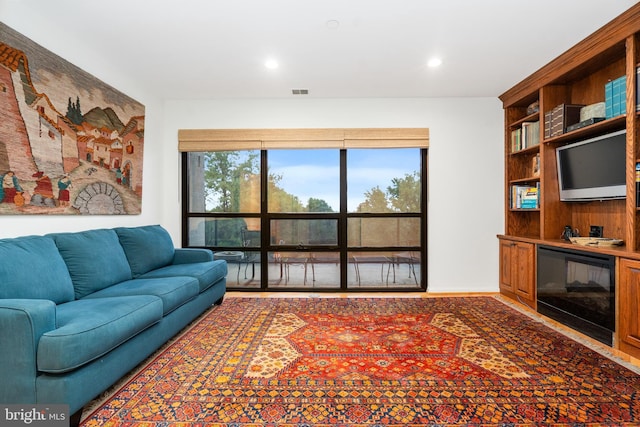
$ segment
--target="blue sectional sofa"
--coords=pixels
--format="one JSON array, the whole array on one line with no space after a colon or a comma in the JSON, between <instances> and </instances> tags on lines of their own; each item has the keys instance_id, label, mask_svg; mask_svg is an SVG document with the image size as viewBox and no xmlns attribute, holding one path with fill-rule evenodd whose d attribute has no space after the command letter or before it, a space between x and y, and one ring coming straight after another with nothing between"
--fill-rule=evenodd
<instances>
[{"instance_id":1,"label":"blue sectional sofa","mask_svg":"<svg viewBox=\"0 0 640 427\"><path fill-rule=\"evenodd\" d=\"M75 423L79 420L83 406L118 380L211 306L222 302L226 288L227 265L225 261L215 260L210 250L175 248L167 231L158 225L21 237L0 240L0 403L43 404L68 404Z\"/></svg>"}]
</instances>

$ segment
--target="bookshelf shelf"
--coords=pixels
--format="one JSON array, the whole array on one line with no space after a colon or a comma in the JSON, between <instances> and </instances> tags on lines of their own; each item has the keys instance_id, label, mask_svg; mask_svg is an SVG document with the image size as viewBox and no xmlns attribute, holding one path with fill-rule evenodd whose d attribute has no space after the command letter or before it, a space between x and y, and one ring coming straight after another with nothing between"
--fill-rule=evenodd
<instances>
[{"instance_id":1,"label":"bookshelf shelf","mask_svg":"<svg viewBox=\"0 0 640 427\"><path fill-rule=\"evenodd\" d=\"M536 146L531 146L526 148L514 151L509 152L509 155L515 156L533 153L537 153L539 150L539 145L534 145Z\"/></svg>"},{"instance_id":2,"label":"bookshelf shelf","mask_svg":"<svg viewBox=\"0 0 640 427\"><path fill-rule=\"evenodd\" d=\"M530 176L532 177L528 177L516 179L509 181L512 184L514 184L535 183L540 181L540 177L538 176Z\"/></svg>"},{"instance_id":3,"label":"bookshelf shelf","mask_svg":"<svg viewBox=\"0 0 640 427\"><path fill-rule=\"evenodd\" d=\"M519 127L523 124L521 123L538 121L540 119L539 114L539 112L535 112L514 122L510 124L510 128L517 128Z\"/></svg>"},{"instance_id":4,"label":"bookshelf shelf","mask_svg":"<svg viewBox=\"0 0 640 427\"><path fill-rule=\"evenodd\" d=\"M616 117L599 122L574 131L568 132L558 136L544 139L542 144L559 144L572 141L581 138L586 138L597 135L624 129L626 121L626 115L621 115Z\"/></svg>"}]
</instances>

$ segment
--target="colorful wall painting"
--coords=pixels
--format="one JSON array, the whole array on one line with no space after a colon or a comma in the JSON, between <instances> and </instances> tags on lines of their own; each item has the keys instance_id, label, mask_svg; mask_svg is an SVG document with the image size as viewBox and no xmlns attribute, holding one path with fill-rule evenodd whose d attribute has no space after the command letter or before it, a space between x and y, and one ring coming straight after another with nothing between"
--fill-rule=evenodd
<instances>
[{"instance_id":1,"label":"colorful wall painting","mask_svg":"<svg viewBox=\"0 0 640 427\"><path fill-rule=\"evenodd\" d=\"M145 107L138 102L56 55L0 22L0 180L0 215L35 214L107 215L141 214Z\"/></svg>"}]
</instances>

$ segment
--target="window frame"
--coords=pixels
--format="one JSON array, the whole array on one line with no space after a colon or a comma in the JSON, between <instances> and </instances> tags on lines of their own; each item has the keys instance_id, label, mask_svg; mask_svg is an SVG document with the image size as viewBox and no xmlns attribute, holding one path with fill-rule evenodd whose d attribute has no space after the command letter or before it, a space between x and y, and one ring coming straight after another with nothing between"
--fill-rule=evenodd
<instances>
[{"instance_id":1,"label":"window frame","mask_svg":"<svg viewBox=\"0 0 640 427\"><path fill-rule=\"evenodd\" d=\"M243 249L259 251L261 265L267 265L269 254L275 251L291 251L320 253L339 252L341 264L339 288L313 288L313 291L394 291L427 291L427 249L428 141L428 129L303 129L291 130L179 130L179 147L182 154L182 247L202 247L216 251L238 249L234 247L218 247L194 246L189 244L189 219L194 218L259 218L261 225L261 238L260 247L248 247ZM351 148L420 148L421 213L368 213L347 211L347 151ZM267 163L268 150L280 148L300 149L309 148L340 148L340 210L336 213L269 213L267 207L266 193L268 176ZM188 153L194 151L239 151L259 148L260 152L260 187L261 194L260 213L235 212L189 212L190 201L188 171ZM349 288L348 281L349 253L356 251L362 253L388 251L411 251L420 253L420 280L417 287L365 288ZM348 247L347 224L350 218L420 218L420 246ZM270 241L270 221L279 219L334 219L338 221L337 245L280 245ZM288 291L309 290L308 287L269 288L267 270L263 267L259 287L227 287L233 290L251 291L280 290Z\"/></svg>"}]
</instances>

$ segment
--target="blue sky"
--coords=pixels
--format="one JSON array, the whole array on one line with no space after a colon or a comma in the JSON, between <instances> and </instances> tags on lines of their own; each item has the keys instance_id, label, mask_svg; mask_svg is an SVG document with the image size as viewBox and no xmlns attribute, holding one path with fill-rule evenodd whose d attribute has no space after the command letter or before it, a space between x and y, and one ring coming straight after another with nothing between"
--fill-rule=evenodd
<instances>
[{"instance_id":1,"label":"blue sky","mask_svg":"<svg viewBox=\"0 0 640 427\"><path fill-rule=\"evenodd\" d=\"M325 150L269 150L269 162L270 172L282 175L280 186L286 191L297 196L304 204L311 197L325 200L335 211L339 211L339 151L335 149ZM348 171L348 209L353 212L365 198L364 193L377 185L384 191L393 178L401 178L410 173L420 170L420 162L419 149L360 149L347 151Z\"/></svg>"}]
</instances>

